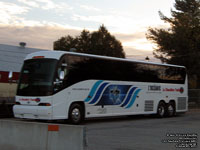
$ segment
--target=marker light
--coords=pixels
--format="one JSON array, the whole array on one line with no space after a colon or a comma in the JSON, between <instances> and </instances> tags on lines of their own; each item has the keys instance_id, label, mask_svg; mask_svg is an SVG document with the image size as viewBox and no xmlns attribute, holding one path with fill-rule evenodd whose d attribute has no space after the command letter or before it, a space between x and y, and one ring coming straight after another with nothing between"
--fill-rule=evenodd
<instances>
[{"instance_id":1,"label":"marker light","mask_svg":"<svg viewBox=\"0 0 200 150\"><path fill-rule=\"evenodd\" d=\"M33 59L44 58L46 57L43 56L34 56Z\"/></svg>"},{"instance_id":2,"label":"marker light","mask_svg":"<svg viewBox=\"0 0 200 150\"><path fill-rule=\"evenodd\" d=\"M38 106L51 106L51 104L49 103L42 103L38 104Z\"/></svg>"}]
</instances>

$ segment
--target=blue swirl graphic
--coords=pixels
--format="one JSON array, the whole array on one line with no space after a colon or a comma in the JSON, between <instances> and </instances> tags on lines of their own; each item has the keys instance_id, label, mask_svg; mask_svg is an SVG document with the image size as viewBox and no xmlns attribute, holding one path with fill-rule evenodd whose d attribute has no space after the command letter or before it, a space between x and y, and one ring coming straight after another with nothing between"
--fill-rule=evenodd
<instances>
[{"instance_id":1,"label":"blue swirl graphic","mask_svg":"<svg viewBox=\"0 0 200 150\"><path fill-rule=\"evenodd\" d=\"M95 96L89 104L93 104L96 103L96 102L100 96L104 88L108 83L106 82L107 83L103 83L98 90Z\"/></svg>"},{"instance_id":2,"label":"blue swirl graphic","mask_svg":"<svg viewBox=\"0 0 200 150\"><path fill-rule=\"evenodd\" d=\"M121 106L122 107L123 107L129 103L127 102L129 102L131 97L133 93L137 87L133 87L128 94L127 98L125 100Z\"/></svg>"},{"instance_id":3,"label":"blue swirl graphic","mask_svg":"<svg viewBox=\"0 0 200 150\"><path fill-rule=\"evenodd\" d=\"M94 95L94 94L96 91L98 87L103 81L104 80L100 80L96 82L93 86L89 94L85 100L83 101L88 102L89 102Z\"/></svg>"},{"instance_id":4,"label":"blue swirl graphic","mask_svg":"<svg viewBox=\"0 0 200 150\"><path fill-rule=\"evenodd\" d=\"M137 97L137 96L141 90L142 89L136 89L139 87L134 87L130 85L119 85L115 84L107 86L110 83L108 82L103 83L103 80L98 80L93 86L87 97L84 101L90 104L101 105L120 105L118 106L123 107L126 109L131 108L134 103Z\"/></svg>"},{"instance_id":5,"label":"blue swirl graphic","mask_svg":"<svg viewBox=\"0 0 200 150\"><path fill-rule=\"evenodd\" d=\"M133 105L138 94L141 90L142 89L137 89L133 96L131 102L127 105L129 106L126 106L127 109L131 107Z\"/></svg>"}]
</instances>

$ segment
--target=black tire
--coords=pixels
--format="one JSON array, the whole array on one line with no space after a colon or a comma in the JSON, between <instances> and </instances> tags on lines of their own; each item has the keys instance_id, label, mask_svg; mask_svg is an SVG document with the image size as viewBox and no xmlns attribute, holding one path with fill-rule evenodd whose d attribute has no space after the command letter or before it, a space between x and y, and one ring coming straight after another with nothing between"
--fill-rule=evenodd
<instances>
[{"instance_id":1,"label":"black tire","mask_svg":"<svg viewBox=\"0 0 200 150\"><path fill-rule=\"evenodd\" d=\"M166 106L164 102L159 102L157 110L157 117L161 118L165 117L166 113Z\"/></svg>"},{"instance_id":2,"label":"black tire","mask_svg":"<svg viewBox=\"0 0 200 150\"><path fill-rule=\"evenodd\" d=\"M83 107L79 104L77 103L75 103L70 106L68 117L69 115L69 122L73 124L80 124L84 119Z\"/></svg>"},{"instance_id":3,"label":"black tire","mask_svg":"<svg viewBox=\"0 0 200 150\"><path fill-rule=\"evenodd\" d=\"M175 104L172 102L171 102L167 104L167 117L171 117L175 116L176 108L175 109Z\"/></svg>"}]
</instances>

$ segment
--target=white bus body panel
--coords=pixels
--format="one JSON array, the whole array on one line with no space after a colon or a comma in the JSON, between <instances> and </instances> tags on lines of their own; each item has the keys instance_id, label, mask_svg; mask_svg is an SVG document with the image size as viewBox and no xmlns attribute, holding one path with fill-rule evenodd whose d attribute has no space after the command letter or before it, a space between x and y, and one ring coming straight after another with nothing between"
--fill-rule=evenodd
<instances>
[{"instance_id":1,"label":"white bus body panel","mask_svg":"<svg viewBox=\"0 0 200 150\"><path fill-rule=\"evenodd\" d=\"M94 117L113 116L125 115L144 114L153 114L157 113L157 108L158 104L162 99L165 103L169 103L170 100L174 100L176 105L176 112L186 112L188 107L187 104L188 97L187 96L187 88L182 84L171 84L151 83L131 82L113 81L91 80L86 80L73 85L59 92L52 96L44 97L26 97L16 96L16 102L19 102L24 105L14 105L14 111L15 117L20 118L43 119L51 120L60 119L68 119L68 114L71 103L84 102L85 106L85 117L88 118ZM33 99L39 98L41 102L46 102L51 104L51 106L36 106L39 104Z\"/></svg>"},{"instance_id":2,"label":"white bus body panel","mask_svg":"<svg viewBox=\"0 0 200 150\"><path fill-rule=\"evenodd\" d=\"M44 119L51 120L52 118L52 106L38 106L38 103L52 103L52 98L51 96L45 97L30 97L16 96L16 102L18 102L22 105L14 105L13 109L14 115L15 117L20 118L40 119Z\"/></svg>"}]
</instances>

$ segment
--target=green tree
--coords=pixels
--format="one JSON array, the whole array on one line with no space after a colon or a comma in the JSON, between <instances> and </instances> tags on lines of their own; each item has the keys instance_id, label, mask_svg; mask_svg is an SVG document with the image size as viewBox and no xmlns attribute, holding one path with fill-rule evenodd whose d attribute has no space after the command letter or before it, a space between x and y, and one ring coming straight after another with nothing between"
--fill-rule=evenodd
<instances>
[{"instance_id":1,"label":"green tree","mask_svg":"<svg viewBox=\"0 0 200 150\"><path fill-rule=\"evenodd\" d=\"M157 45L153 53L155 57L159 59L163 62L186 66L188 70L190 80L194 79L198 80L198 87L200 87L200 60L199 62L200 54L200 0L175 0L175 10L171 10L171 17L166 17L163 13L159 11L160 19L167 23L171 26L168 28L149 28L149 29L146 35L147 39L151 41Z\"/></svg>"},{"instance_id":2,"label":"green tree","mask_svg":"<svg viewBox=\"0 0 200 150\"><path fill-rule=\"evenodd\" d=\"M73 37L69 35L61 38L54 42L54 50L58 50L69 51L71 47L72 48L75 48L77 52L84 53L100 55L118 57L123 58L125 57L125 53L122 46L121 42L114 37L114 36L110 34L104 25L100 26L98 31L95 31L91 33L88 31L87 30L83 30L79 36Z\"/></svg>"}]
</instances>

